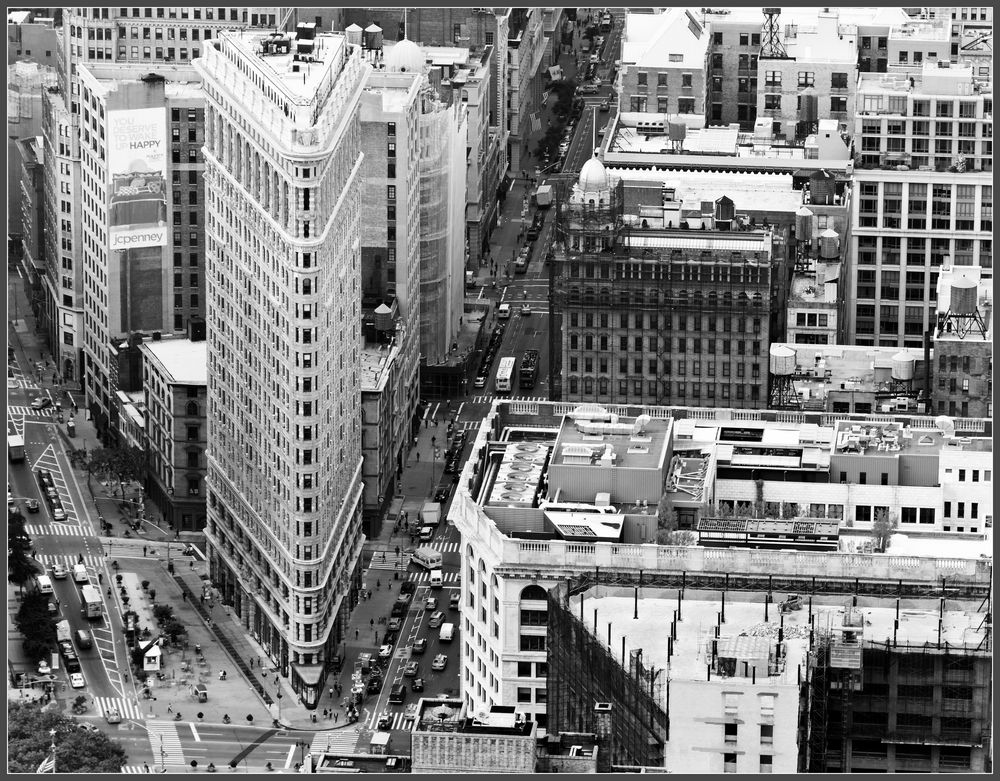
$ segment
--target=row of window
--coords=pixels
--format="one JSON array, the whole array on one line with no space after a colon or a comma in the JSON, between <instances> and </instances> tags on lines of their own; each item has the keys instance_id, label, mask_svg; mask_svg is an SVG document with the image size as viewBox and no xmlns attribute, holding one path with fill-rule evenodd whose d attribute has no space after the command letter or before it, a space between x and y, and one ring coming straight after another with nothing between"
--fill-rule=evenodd
<instances>
[{"instance_id":1,"label":"row of window","mask_svg":"<svg viewBox=\"0 0 1000 781\"><path fill-rule=\"evenodd\" d=\"M656 376L662 373L670 373L672 362L655 359L647 359L648 374ZM598 374L609 374L609 359L599 358L596 362ZM685 360L676 361L674 374L686 377L688 365ZM588 357L582 360L583 371L589 374L594 374L595 360ZM635 358L633 362L633 375L641 375L645 373L643 359ZM575 373L579 371L581 360L572 355L568 361L569 371ZM702 362L694 359L691 363L691 374L696 377L701 377ZM706 377L716 377L716 365L714 361L705 361ZM618 370L620 374L628 374L628 358L618 358ZM727 361L721 361L721 377L731 377L731 364ZM761 365L754 362L751 366L751 379L760 379ZM739 362L736 366L736 377L741 378L746 377L745 364Z\"/></svg>"},{"instance_id":2,"label":"row of window","mask_svg":"<svg viewBox=\"0 0 1000 781\"><path fill-rule=\"evenodd\" d=\"M702 383L689 383L649 380L644 384L642 380L631 380L631 391L628 380L618 380L618 395L622 397L634 396L641 397L645 394L651 397L670 399L672 386L678 399L684 399L690 396L695 399L702 398ZM751 386L749 395L745 382L735 385L735 395L731 391L731 385L727 384L718 385L720 389L719 396L723 399L729 399L733 397L738 400L757 400L761 398L760 386ZM568 379L568 392L572 395L579 394L582 386L583 394L588 397L595 392L595 378L589 377L579 378L571 375ZM597 393L605 397L611 393L611 380L605 377L597 378ZM705 383L705 398L716 399L716 384Z\"/></svg>"}]
</instances>

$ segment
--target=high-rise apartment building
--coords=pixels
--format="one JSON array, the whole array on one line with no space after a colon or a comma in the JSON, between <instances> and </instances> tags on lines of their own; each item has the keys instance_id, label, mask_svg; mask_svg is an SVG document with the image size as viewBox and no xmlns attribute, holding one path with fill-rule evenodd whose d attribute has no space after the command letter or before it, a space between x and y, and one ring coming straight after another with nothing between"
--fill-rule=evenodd
<instances>
[{"instance_id":1,"label":"high-rise apartment building","mask_svg":"<svg viewBox=\"0 0 1000 781\"><path fill-rule=\"evenodd\" d=\"M410 427L418 403L420 352L420 256L419 123L423 74L420 70L405 72L374 71L369 75L360 105L361 134L364 157L362 176L366 217L361 224L362 301L365 345L361 378L364 474L364 509L368 524L377 524L383 516L411 442Z\"/></svg>"},{"instance_id":2,"label":"high-rise apartment building","mask_svg":"<svg viewBox=\"0 0 1000 781\"><path fill-rule=\"evenodd\" d=\"M204 189L200 156L204 99L194 71L190 67L161 65L155 75L138 66L81 64L77 71L81 97L80 130L82 237L84 381L88 404L99 429L111 434L118 429L113 396L118 389L115 345L132 332L182 332L190 319L204 313L202 263Z\"/></svg>"},{"instance_id":3,"label":"high-rise apartment building","mask_svg":"<svg viewBox=\"0 0 1000 781\"><path fill-rule=\"evenodd\" d=\"M360 581L361 524L360 355L362 142L359 105L369 67L343 35L319 34L301 25L296 33L221 33L195 64L202 77L207 102L206 137L209 405L208 541L211 577L250 632L309 707L316 707L328 665L336 655Z\"/></svg>"},{"instance_id":4,"label":"high-rise apartment building","mask_svg":"<svg viewBox=\"0 0 1000 781\"><path fill-rule=\"evenodd\" d=\"M88 101L81 100L80 69L84 64L101 69L99 78L106 81L120 77L134 79L154 73L175 80L171 73L179 63L189 73L190 61L199 56L206 42L223 29L242 29L250 25L276 25L278 9L212 8L113 8L71 7L63 9L62 26L55 28L58 86L43 93L45 190L45 226L44 273L39 282L39 317L46 340L66 381L84 385L84 261L82 181L80 133L89 120L80 116ZM188 107L182 107L180 120L171 119L171 198L182 198L181 247L182 267L176 270L186 275L196 273L183 267L197 255L187 255L191 232L183 229L193 206L196 211L200 205L189 201L183 188L189 185L203 195L200 172L200 138L188 142L189 132L201 124L199 107L193 120L188 119ZM98 393L88 390L102 428L114 431L108 400L112 394L110 387ZM191 286L189 275L180 292L184 298L179 312L171 312L160 328L169 331L191 303L190 295L201 295L201 282ZM108 66L134 64L139 70L118 72ZM182 162L172 160L174 151L180 151ZM187 159L193 148L196 160ZM91 172L90 184L97 188Z\"/></svg>"},{"instance_id":5,"label":"high-rise apartment building","mask_svg":"<svg viewBox=\"0 0 1000 781\"><path fill-rule=\"evenodd\" d=\"M957 266L981 265L984 277L992 277L992 93L973 83L971 70L939 60L909 74L862 75L859 81L858 113L855 122L855 167L851 244L844 288L855 293L846 301L845 334L848 344L921 347L924 332L933 330L936 281L942 266L950 262Z\"/></svg>"},{"instance_id":6,"label":"high-rise apartment building","mask_svg":"<svg viewBox=\"0 0 1000 781\"><path fill-rule=\"evenodd\" d=\"M651 204L645 224L624 219L626 186L595 157L584 164L577 182L559 182L556 220L559 248L550 268L552 318L550 323L551 391L555 399L576 402L633 403L757 407L766 399L772 275L772 232L737 229L732 199L699 205L698 230L679 230L680 203L675 216L677 228L656 228L649 224L654 208ZM660 200L660 186L652 185L656 200ZM668 221L660 211L661 226Z\"/></svg>"}]
</instances>

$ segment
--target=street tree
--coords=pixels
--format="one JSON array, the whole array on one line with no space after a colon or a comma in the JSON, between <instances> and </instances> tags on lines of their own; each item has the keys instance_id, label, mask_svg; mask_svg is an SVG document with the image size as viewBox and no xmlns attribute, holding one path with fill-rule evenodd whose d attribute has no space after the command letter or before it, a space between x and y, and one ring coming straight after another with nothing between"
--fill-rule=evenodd
<instances>
[{"instance_id":1,"label":"street tree","mask_svg":"<svg viewBox=\"0 0 1000 781\"><path fill-rule=\"evenodd\" d=\"M134 448L123 447L119 448L99 448L89 452L85 464L88 474L88 485L90 474L107 474L113 477L122 491L124 499L124 485L134 481L140 481L144 475L144 466L142 456Z\"/></svg>"},{"instance_id":2,"label":"street tree","mask_svg":"<svg viewBox=\"0 0 1000 781\"><path fill-rule=\"evenodd\" d=\"M123 746L103 732L85 732L79 728L79 722L50 710L43 710L38 703L10 703L8 707L8 773L35 773L43 761L51 755L51 744L55 742L55 770L59 773L120 773L128 758ZM49 733L55 729L55 736Z\"/></svg>"},{"instance_id":3,"label":"street tree","mask_svg":"<svg viewBox=\"0 0 1000 781\"><path fill-rule=\"evenodd\" d=\"M24 636L23 647L26 655L36 661L42 659L55 650L55 622L48 611L48 596L39 592L33 592L25 595L15 617L15 625L20 633Z\"/></svg>"},{"instance_id":4,"label":"street tree","mask_svg":"<svg viewBox=\"0 0 1000 781\"><path fill-rule=\"evenodd\" d=\"M22 592L24 584L33 578L38 570L38 566L31 557L31 540L27 533L23 516L18 512L12 513L8 512L8 581L17 584Z\"/></svg>"},{"instance_id":5,"label":"street tree","mask_svg":"<svg viewBox=\"0 0 1000 781\"><path fill-rule=\"evenodd\" d=\"M875 513L871 534L876 552L883 552L887 551L891 543L891 538L898 525L898 522L894 515L889 512L888 508L878 508Z\"/></svg>"}]
</instances>

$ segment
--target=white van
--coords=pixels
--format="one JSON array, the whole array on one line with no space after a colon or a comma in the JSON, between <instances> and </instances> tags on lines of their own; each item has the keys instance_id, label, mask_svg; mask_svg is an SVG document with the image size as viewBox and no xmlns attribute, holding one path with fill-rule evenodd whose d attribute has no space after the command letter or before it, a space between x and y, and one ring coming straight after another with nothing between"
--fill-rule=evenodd
<instances>
[{"instance_id":1,"label":"white van","mask_svg":"<svg viewBox=\"0 0 1000 781\"><path fill-rule=\"evenodd\" d=\"M441 568L442 564L442 553L439 551L429 546L423 546L416 549L411 558L412 562L421 566L428 570L437 570Z\"/></svg>"},{"instance_id":2,"label":"white van","mask_svg":"<svg viewBox=\"0 0 1000 781\"><path fill-rule=\"evenodd\" d=\"M53 588L51 580L47 575L38 575L36 578L37 587L39 592L43 594L53 594Z\"/></svg>"},{"instance_id":3,"label":"white van","mask_svg":"<svg viewBox=\"0 0 1000 781\"><path fill-rule=\"evenodd\" d=\"M454 623L445 623L440 628L439 638L440 642L451 642L454 635Z\"/></svg>"},{"instance_id":4,"label":"white van","mask_svg":"<svg viewBox=\"0 0 1000 781\"><path fill-rule=\"evenodd\" d=\"M91 582L85 565L77 563L73 567L73 578L75 583L85 584Z\"/></svg>"},{"instance_id":5,"label":"white van","mask_svg":"<svg viewBox=\"0 0 1000 781\"><path fill-rule=\"evenodd\" d=\"M441 569L435 569L430 572L430 587L434 589L443 588L443 574Z\"/></svg>"},{"instance_id":6,"label":"white van","mask_svg":"<svg viewBox=\"0 0 1000 781\"><path fill-rule=\"evenodd\" d=\"M510 318L511 312L510 304L505 303L499 304L498 313L498 318L502 320L506 320Z\"/></svg>"}]
</instances>

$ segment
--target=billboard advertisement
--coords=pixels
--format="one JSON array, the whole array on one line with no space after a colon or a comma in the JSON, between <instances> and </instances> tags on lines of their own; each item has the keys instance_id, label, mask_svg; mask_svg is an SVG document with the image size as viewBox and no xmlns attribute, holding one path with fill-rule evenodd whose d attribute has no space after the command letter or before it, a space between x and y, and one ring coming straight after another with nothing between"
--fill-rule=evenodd
<instances>
[{"instance_id":1,"label":"billboard advertisement","mask_svg":"<svg viewBox=\"0 0 1000 781\"><path fill-rule=\"evenodd\" d=\"M109 218L110 248L114 250L126 250L143 247L166 246L168 234L167 215L167 134L166 109L162 107L113 111L108 113L108 161L111 177L110 210Z\"/></svg>"}]
</instances>

